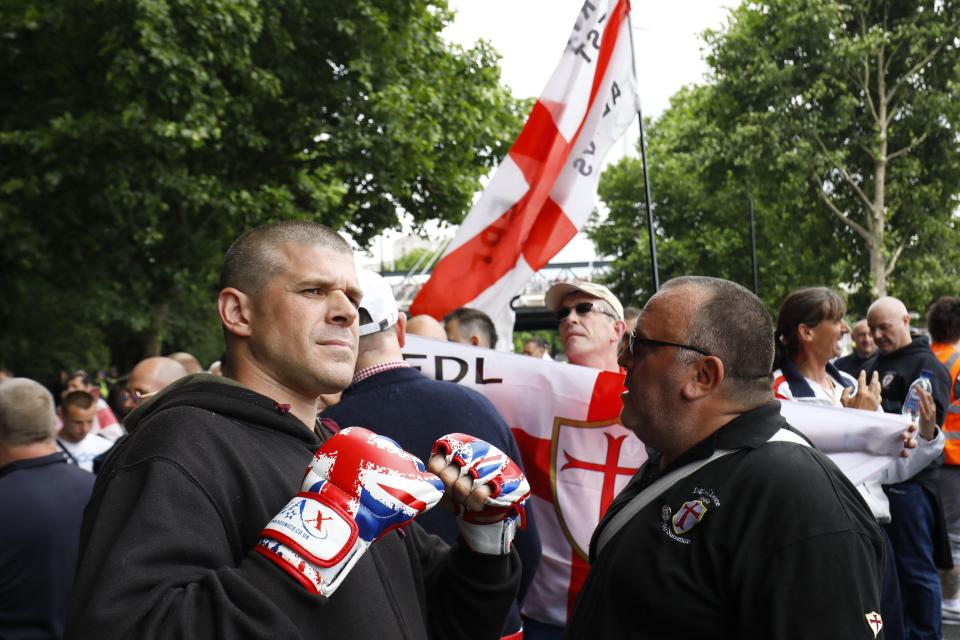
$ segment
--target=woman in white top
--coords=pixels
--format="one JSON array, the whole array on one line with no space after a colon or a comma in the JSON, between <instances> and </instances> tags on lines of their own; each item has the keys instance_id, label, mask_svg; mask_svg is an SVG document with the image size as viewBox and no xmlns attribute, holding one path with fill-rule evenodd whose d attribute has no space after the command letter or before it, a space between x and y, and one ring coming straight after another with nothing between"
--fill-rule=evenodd
<instances>
[{"instance_id":1,"label":"woman in white top","mask_svg":"<svg viewBox=\"0 0 960 640\"><path fill-rule=\"evenodd\" d=\"M776 354L773 391L778 399L821 403L873 411L879 409L881 401L881 389L876 371L869 385L866 384L865 374L861 372L859 381L839 370L830 361L834 356L837 342L842 334L846 309L844 302L835 292L825 287L812 287L794 291L785 298L778 313L776 335Z\"/></svg>"},{"instance_id":2,"label":"woman in white top","mask_svg":"<svg viewBox=\"0 0 960 640\"><path fill-rule=\"evenodd\" d=\"M777 319L775 367L773 389L776 397L783 401L809 402L872 411L881 411L881 389L876 371L868 385L863 371L857 380L836 368L830 361L834 356L837 342L843 331L844 302L835 292L825 287L814 287L797 290L788 295L781 305ZM931 395L921 392L920 437L914 442L914 425L904 435L905 441L903 457L858 484L857 488L880 524L891 522L889 502L881 486L904 481L924 468L938 456L943 448L943 437L936 425L935 408ZM885 638L892 640L904 637L899 587L892 556L892 547L887 539L888 561L885 565L881 596ZM905 449L915 448L909 455Z\"/></svg>"}]
</instances>

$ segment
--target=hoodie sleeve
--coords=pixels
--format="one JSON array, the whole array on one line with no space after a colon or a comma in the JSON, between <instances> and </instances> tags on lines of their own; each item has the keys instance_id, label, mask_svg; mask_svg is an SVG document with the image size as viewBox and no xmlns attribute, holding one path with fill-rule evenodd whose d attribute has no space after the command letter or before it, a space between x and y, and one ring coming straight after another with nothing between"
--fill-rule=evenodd
<instances>
[{"instance_id":1,"label":"hoodie sleeve","mask_svg":"<svg viewBox=\"0 0 960 640\"><path fill-rule=\"evenodd\" d=\"M440 538L428 534L416 524L408 529L407 544L412 546L423 572L428 616L429 637L439 640L458 640L463 638L495 640L499 638L516 595L521 575L521 565L516 549L505 557L474 553L461 544L450 549Z\"/></svg>"},{"instance_id":2,"label":"hoodie sleeve","mask_svg":"<svg viewBox=\"0 0 960 640\"><path fill-rule=\"evenodd\" d=\"M111 476L88 506L81 536L81 555L65 638L294 638L303 637L295 622L309 617L304 614L322 604L259 555L248 551L238 564L233 556L238 542L230 539L218 510L202 488L169 459L157 458Z\"/></svg>"}]
</instances>

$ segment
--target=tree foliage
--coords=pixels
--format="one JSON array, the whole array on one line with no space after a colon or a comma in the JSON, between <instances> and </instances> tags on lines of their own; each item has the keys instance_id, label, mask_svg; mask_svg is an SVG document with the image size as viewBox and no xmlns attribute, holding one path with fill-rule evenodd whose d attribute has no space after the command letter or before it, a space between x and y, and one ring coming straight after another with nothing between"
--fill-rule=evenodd
<instances>
[{"instance_id":1,"label":"tree foliage","mask_svg":"<svg viewBox=\"0 0 960 640\"><path fill-rule=\"evenodd\" d=\"M920 309L937 293L955 290L958 229L956 213L960 191L960 105L955 101L960 80L960 6L956 2L837 0L768 0L744 3L732 12L726 30L707 34L712 75L707 85L684 89L674 99L669 110L651 127L649 155L661 267L665 277L686 273L714 274L751 284L747 214L749 197L755 198L761 294L772 307L793 287L824 283L850 291L854 310L862 311L870 297L888 291ZM632 232L645 224L639 163L629 159L603 176L601 194L611 210L610 218L592 231L601 249L616 255L623 274L617 286L642 298L650 290L646 239Z\"/></svg>"},{"instance_id":2,"label":"tree foliage","mask_svg":"<svg viewBox=\"0 0 960 640\"><path fill-rule=\"evenodd\" d=\"M269 220L310 218L347 232L362 245L407 214L417 225L429 220L460 221L482 176L504 154L522 119L517 104L500 84L496 53L483 41L468 50L444 42L438 34L451 18L444 0L363 0L333 4L311 0L113 0L71 3L13 0L0 7L4 36L0 41L0 235L3 244L0 360L22 371L45 371L55 367L104 365L111 356L123 367L149 353L187 348L210 360L219 354L214 295L217 265L230 241L246 228Z\"/></svg>"}]
</instances>

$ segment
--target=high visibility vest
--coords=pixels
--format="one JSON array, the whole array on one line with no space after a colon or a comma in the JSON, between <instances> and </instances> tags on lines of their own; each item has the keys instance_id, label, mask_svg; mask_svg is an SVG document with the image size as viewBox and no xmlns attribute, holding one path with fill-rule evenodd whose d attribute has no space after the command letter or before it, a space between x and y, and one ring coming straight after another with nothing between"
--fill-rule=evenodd
<instances>
[{"instance_id":1,"label":"high visibility vest","mask_svg":"<svg viewBox=\"0 0 960 640\"><path fill-rule=\"evenodd\" d=\"M951 385L949 403L946 410L946 416L942 429L945 439L944 452L946 464L960 465L960 351L951 344L943 343L933 343L931 348L937 357L949 371Z\"/></svg>"}]
</instances>

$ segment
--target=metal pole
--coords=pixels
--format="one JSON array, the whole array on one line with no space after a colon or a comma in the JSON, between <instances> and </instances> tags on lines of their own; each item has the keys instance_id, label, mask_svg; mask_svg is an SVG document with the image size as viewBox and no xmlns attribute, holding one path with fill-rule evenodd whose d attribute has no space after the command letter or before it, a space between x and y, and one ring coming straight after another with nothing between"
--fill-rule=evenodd
<instances>
[{"instance_id":1,"label":"metal pole","mask_svg":"<svg viewBox=\"0 0 960 640\"><path fill-rule=\"evenodd\" d=\"M640 134L640 146L645 198L645 203L652 273L653 291L658 291L660 286L657 260L656 243L651 205L652 198L648 173L648 166L646 152L646 144L642 113L638 98L637 111L639 120ZM631 13L627 14L631 48L631 59L635 82L639 88L636 71Z\"/></svg>"},{"instance_id":2,"label":"metal pole","mask_svg":"<svg viewBox=\"0 0 960 640\"><path fill-rule=\"evenodd\" d=\"M754 202L752 194L749 198L749 218L751 245L752 266L753 274L753 290L756 295L759 295L758 266L757 257L755 227Z\"/></svg>"}]
</instances>

